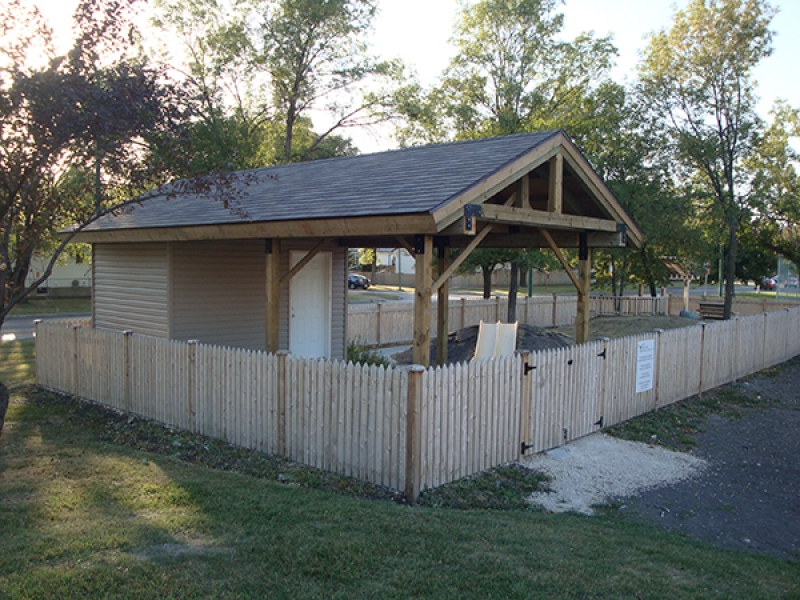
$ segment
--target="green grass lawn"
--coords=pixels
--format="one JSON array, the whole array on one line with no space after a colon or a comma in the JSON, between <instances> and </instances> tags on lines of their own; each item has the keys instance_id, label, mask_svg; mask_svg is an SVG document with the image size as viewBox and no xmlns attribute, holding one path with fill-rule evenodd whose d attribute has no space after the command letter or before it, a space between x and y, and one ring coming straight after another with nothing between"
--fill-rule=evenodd
<instances>
[{"instance_id":1,"label":"green grass lawn","mask_svg":"<svg viewBox=\"0 0 800 600\"><path fill-rule=\"evenodd\" d=\"M1 371L0 376L15 390L0 443L0 598L413 598L796 598L800 592L800 565L768 557L720 549L642 524L622 521L607 510L604 516L555 515L519 508L508 510L433 508L365 498L359 486L336 493L323 489L301 469L284 464L291 476L249 467L269 458L101 410L23 384L32 377L32 366ZM457 483L478 499L491 497L508 479L524 488L513 473ZM0 365L30 362L32 347L26 343L0 344ZM452 499L468 494L451 488L451 494L428 495L437 506L466 506ZM212 453L217 462L188 459Z\"/></svg>"},{"instance_id":2,"label":"green grass lawn","mask_svg":"<svg viewBox=\"0 0 800 600\"><path fill-rule=\"evenodd\" d=\"M31 298L18 305L11 311L10 316L34 316L50 314L60 314L91 313L91 298L60 298L56 299L42 298Z\"/></svg>"}]
</instances>

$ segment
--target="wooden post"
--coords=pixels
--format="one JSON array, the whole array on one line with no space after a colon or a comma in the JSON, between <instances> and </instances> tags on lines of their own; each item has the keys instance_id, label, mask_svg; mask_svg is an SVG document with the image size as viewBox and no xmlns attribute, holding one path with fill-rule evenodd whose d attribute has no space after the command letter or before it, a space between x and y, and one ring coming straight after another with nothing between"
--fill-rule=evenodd
<instances>
[{"instance_id":1,"label":"wooden post","mask_svg":"<svg viewBox=\"0 0 800 600\"><path fill-rule=\"evenodd\" d=\"M461 316L460 327L461 329L465 328L465 320L466 302L466 298L462 297L461 300Z\"/></svg>"},{"instance_id":2,"label":"wooden post","mask_svg":"<svg viewBox=\"0 0 800 600\"><path fill-rule=\"evenodd\" d=\"M496 294L495 299L495 319L496 321L500 321L500 296Z\"/></svg>"},{"instance_id":3,"label":"wooden post","mask_svg":"<svg viewBox=\"0 0 800 600\"><path fill-rule=\"evenodd\" d=\"M376 345L379 346L381 345L381 323L382 303L377 303L376 322Z\"/></svg>"},{"instance_id":4,"label":"wooden post","mask_svg":"<svg viewBox=\"0 0 800 600\"><path fill-rule=\"evenodd\" d=\"M38 334L39 330L39 326L42 321L41 319L35 319L33 323L34 323L34 337L35 357L36 379L36 384L41 384L42 380L41 376L42 370L40 366L43 363L39 360L42 354L42 346L38 344L39 337Z\"/></svg>"},{"instance_id":5,"label":"wooden post","mask_svg":"<svg viewBox=\"0 0 800 600\"><path fill-rule=\"evenodd\" d=\"M133 334L133 330L125 330L123 333L123 344L124 379L123 404L125 412L130 412L131 408L131 360L130 353L131 337ZM190 347L190 358L192 353ZM190 411L191 409L191 399L190 401Z\"/></svg>"},{"instance_id":6,"label":"wooden post","mask_svg":"<svg viewBox=\"0 0 800 600\"><path fill-rule=\"evenodd\" d=\"M555 327L558 324L556 323L557 317L557 296L554 292L552 295L553 300L552 307L552 322L551 326Z\"/></svg>"},{"instance_id":7,"label":"wooden post","mask_svg":"<svg viewBox=\"0 0 800 600\"><path fill-rule=\"evenodd\" d=\"M528 350L522 350L520 354L523 373L521 389L520 423L519 434L520 443L519 446L519 458L523 457L527 449L526 446L532 445L529 435L530 431L530 419L532 399L532 388L533 370L528 368L531 362L531 352Z\"/></svg>"},{"instance_id":8,"label":"wooden post","mask_svg":"<svg viewBox=\"0 0 800 600\"><path fill-rule=\"evenodd\" d=\"M704 389L703 376L704 378L704 365L705 359L704 348L706 325L702 320L699 324L701 328L700 359L700 365L699 384L698 395L702 396Z\"/></svg>"},{"instance_id":9,"label":"wooden post","mask_svg":"<svg viewBox=\"0 0 800 600\"><path fill-rule=\"evenodd\" d=\"M610 338L606 337L602 337L603 347L602 355L604 360L602 378L601 382L600 413L599 419L596 422L601 429L609 423L605 416L606 408L607 383L608 375L608 366L609 362L608 349Z\"/></svg>"},{"instance_id":10,"label":"wooden post","mask_svg":"<svg viewBox=\"0 0 800 600\"><path fill-rule=\"evenodd\" d=\"M270 353L277 353L279 349L280 297L280 274L279 270L280 258L280 241L276 239L266 240L266 321L265 350Z\"/></svg>"},{"instance_id":11,"label":"wooden post","mask_svg":"<svg viewBox=\"0 0 800 600\"><path fill-rule=\"evenodd\" d=\"M660 395L659 388L661 377L661 365L662 335L665 330L658 328L653 330L656 334L655 362L654 383L654 410L659 408Z\"/></svg>"},{"instance_id":12,"label":"wooden post","mask_svg":"<svg viewBox=\"0 0 800 600\"><path fill-rule=\"evenodd\" d=\"M444 281L437 291L437 365L441 366L447 364L448 360L449 305L449 279ZM440 276L449 267L450 251L449 247L439 248L438 259L438 272Z\"/></svg>"},{"instance_id":13,"label":"wooden post","mask_svg":"<svg viewBox=\"0 0 800 600\"><path fill-rule=\"evenodd\" d=\"M549 165L548 186L549 190L548 197L548 203L547 208L548 212L558 213L562 213L563 167L563 156L557 153L550 161Z\"/></svg>"},{"instance_id":14,"label":"wooden post","mask_svg":"<svg viewBox=\"0 0 800 600\"><path fill-rule=\"evenodd\" d=\"M422 377L425 370L421 365L411 365L408 374L407 422L406 435L406 465L405 492L408 502L412 504L418 501L421 490L421 442Z\"/></svg>"},{"instance_id":15,"label":"wooden post","mask_svg":"<svg viewBox=\"0 0 800 600\"><path fill-rule=\"evenodd\" d=\"M433 240L432 235L419 236L419 246L416 250L414 321L413 352L412 350L413 363L426 367L430 366L430 330L431 312L432 262Z\"/></svg>"},{"instance_id":16,"label":"wooden post","mask_svg":"<svg viewBox=\"0 0 800 600\"><path fill-rule=\"evenodd\" d=\"M73 397L80 399L79 380L79 367L78 360L79 362L78 343L78 330L81 326L77 325L72 325L72 350L73 360L72 379Z\"/></svg>"},{"instance_id":17,"label":"wooden post","mask_svg":"<svg viewBox=\"0 0 800 600\"><path fill-rule=\"evenodd\" d=\"M576 327L576 343L579 344L587 343L589 336L589 322L590 310L589 295L591 287L592 249L587 247L586 252L579 260L579 271L578 278L580 282L580 287L578 290L578 301Z\"/></svg>"},{"instance_id":18,"label":"wooden post","mask_svg":"<svg viewBox=\"0 0 800 600\"><path fill-rule=\"evenodd\" d=\"M683 292L684 300L684 309L687 313L689 311L689 307L690 283L688 276L684 280L684 288Z\"/></svg>"},{"instance_id":19,"label":"wooden post","mask_svg":"<svg viewBox=\"0 0 800 600\"><path fill-rule=\"evenodd\" d=\"M277 442L278 454L285 457L287 453L286 429L287 425L286 413L287 399L287 383L286 360L290 352L284 351L279 351L275 353L278 361L277 385L278 389L277 402L277 430L278 440Z\"/></svg>"},{"instance_id":20,"label":"wooden post","mask_svg":"<svg viewBox=\"0 0 800 600\"><path fill-rule=\"evenodd\" d=\"M196 406L195 408L197 394L196 369L196 352L198 340L188 340L188 390L187 394L188 400L188 408L193 427L198 431L198 425L196 421Z\"/></svg>"}]
</instances>

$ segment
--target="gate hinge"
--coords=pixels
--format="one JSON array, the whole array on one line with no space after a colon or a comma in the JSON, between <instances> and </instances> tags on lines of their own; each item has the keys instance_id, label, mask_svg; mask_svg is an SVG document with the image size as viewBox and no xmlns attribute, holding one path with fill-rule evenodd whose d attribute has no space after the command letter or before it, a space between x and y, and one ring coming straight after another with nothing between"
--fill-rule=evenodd
<instances>
[{"instance_id":1,"label":"gate hinge","mask_svg":"<svg viewBox=\"0 0 800 600\"><path fill-rule=\"evenodd\" d=\"M534 445L532 444L526 444L523 440L521 443L521 454L524 455L527 451L528 450L534 447Z\"/></svg>"},{"instance_id":2,"label":"gate hinge","mask_svg":"<svg viewBox=\"0 0 800 600\"><path fill-rule=\"evenodd\" d=\"M524 375L526 375L527 376L530 372L538 367L534 366L533 366L526 362L524 365Z\"/></svg>"},{"instance_id":3,"label":"gate hinge","mask_svg":"<svg viewBox=\"0 0 800 600\"><path fill-rule=\"evenodd\" d=\"M607 357L607 350L605 347L602 352L597 355L598 357L602 357L605 360Z\"/></svg>"}]
</instances>

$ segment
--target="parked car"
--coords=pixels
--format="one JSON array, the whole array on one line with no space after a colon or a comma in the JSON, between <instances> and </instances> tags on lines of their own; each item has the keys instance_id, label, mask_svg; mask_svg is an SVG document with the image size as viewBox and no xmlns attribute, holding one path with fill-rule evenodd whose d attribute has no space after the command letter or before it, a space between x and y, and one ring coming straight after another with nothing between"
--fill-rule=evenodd
<instances>
[{"instance_id":1,"label":"parked car","mask_svg":"<svg viewBox=\"0 0 800 600\"><path fill-rule=\"evenodd\" d=\"M365 290L370 287L370 280L366 277L362 275L354 274L348 274L348 288L351 289L361 288Z\"/></svg>"},{"instance_id":2,"label":"parked car","mask_svg":"<svg viewBox=\"0 0 800 600\"><path fill-rule=\"evenodd\" d=\"M762 290L773 290L777 289L777 283L775 278L764 278L762 281L760 286Z\"/></svg>"}]
</instances>

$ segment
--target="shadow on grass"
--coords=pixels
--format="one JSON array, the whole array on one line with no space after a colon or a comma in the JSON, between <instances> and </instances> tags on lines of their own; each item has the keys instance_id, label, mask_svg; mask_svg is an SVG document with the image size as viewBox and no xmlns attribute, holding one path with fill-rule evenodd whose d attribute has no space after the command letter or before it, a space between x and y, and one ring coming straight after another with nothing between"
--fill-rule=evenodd
<instances>
[{"instance_id":1,"label":"shadow on grass","mask_svg":"<svg viewBox=\"0 0 800 600\"><path fill-rule=\"evenodd\" d=\"M184 458L194 449L182 432L147 430L140 448L126 445L136 436L119 423L128 419L33 388L22 389L9 414L10 430L0 438L0 528L3 532L3 551L0 555L0 596L19 598L155 597L390 598L424 597L435 598L538 597L691 598L707 595L708 590L721 597L765 598L798 593L797 565L773 559L718 550L644 525L623 523L611 518L588 519L580 516L492 510L438 510L372 501L309 487L298 478L276 481L260 476L258 470L234 472ZM165 455L147 450L160 434L175 452ZM240 467L242 458L232 448L221 464Z\"/></svg>"}]
</instances>

